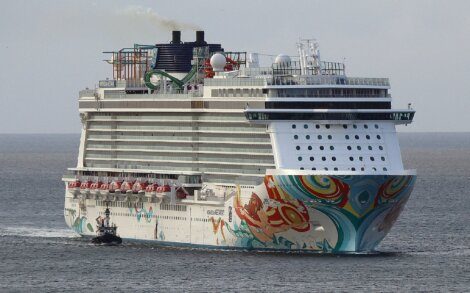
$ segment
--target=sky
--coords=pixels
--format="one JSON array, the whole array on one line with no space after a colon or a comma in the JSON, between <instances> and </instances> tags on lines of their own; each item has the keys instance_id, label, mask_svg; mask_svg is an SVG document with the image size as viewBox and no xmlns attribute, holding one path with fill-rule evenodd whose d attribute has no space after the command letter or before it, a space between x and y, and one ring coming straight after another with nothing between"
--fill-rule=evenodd
<instances>
[{"instance_id":1,"label":"sky","mask_svg":"<svg viewBox=\"0 0 470 293\"><path fill-rule=\"evenodd\" d=\"M441 1L427 0L379 1L375 0L279 1L275 0L199 1L129 1L111 0L89 1L48 0L36 1L7 0L2 2L0 13L0 133L78 133L80 129L78 110L78 91L87 87L93 88L99 80L112 76L111 66L102 61L106 57L102 52L131 46L135 43L152 44L170 41L172 28L181 28L183 41L194 41L194 29L205 29L207 42L220 43L226 50L255 52L276 55L280 53L296 55L296 43L299 38L315 38L320 44L322 60L346 62L347 75L361 77L390 77L393 108L406 108L409 102L416 111L415 120L411 125L398 127L398 131L427 132L455 132L470 131L470 19L470 1Z\"/></svg>"}]
</instances>

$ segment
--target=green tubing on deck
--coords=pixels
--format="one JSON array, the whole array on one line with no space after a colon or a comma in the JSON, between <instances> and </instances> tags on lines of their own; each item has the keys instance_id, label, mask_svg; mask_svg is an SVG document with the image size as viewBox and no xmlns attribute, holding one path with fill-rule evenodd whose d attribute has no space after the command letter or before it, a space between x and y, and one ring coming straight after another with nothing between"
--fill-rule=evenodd
<instances>
[{"instance_id":1,"label":"green tubing on deck","mask_svg":"<svg viewBox=\"0 0 470 293\"><path fill-rule=\"evenodd\" d=\"M191 80L194 76L196 74L197 70L196 66L193 66L188 74L182 79L181 80L164 71L156 69L155 69L148 71L145 75L145 83L147 87L153 90L157 89L155 85L153 85L150 81L151 77L155 74L164 76L170 79L173 84L177 87L182 90L185 83L186 83Z\"/></svg>"}]
</instances>

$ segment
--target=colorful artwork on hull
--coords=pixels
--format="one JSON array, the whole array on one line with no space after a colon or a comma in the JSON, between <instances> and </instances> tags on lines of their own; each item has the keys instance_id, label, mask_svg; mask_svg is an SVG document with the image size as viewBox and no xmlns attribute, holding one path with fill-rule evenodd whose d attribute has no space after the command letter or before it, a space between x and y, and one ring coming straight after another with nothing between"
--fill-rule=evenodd
<instances>
[{"instance_id":1,"label":"colorful artwork on hull","mask_svg":"<svg viewBox=\"0 0 470 293\"><path fill-rule=\"evenodd\" d=\"M256 188L249 199L244 204L239 194L234 198L233 205L237 216L231 225L225 224L226 229L236 238L234 245L249 248L296 249L335 252L372 251L390 230L408 200L414 184L415 176L409 175L398 176L384 175L326 176L316 175L270 175L265 177L264 183Z\"/></svg>"},{"instance_id":2,"label":"colorful artwork on hull","mask_svg":"<svg viewBox=\"0 0 470 293\"><path fill-rule=\"evenodd\" d=\"M135 214L138 223L139 222L140 222L143 217L147 223L150 223L152 221L153 213L153 208L150 206L148 210L148 211L144 208L139 209L136 204L134 204L134 208L129 208L130 215L131 214Z\"/></svg>"},{"instance_id":3,"label":"colorful artwork on hull","mask_svg":"<svg viewBox=\"0 0 470 293\"><path fill-rule=\"evenodd\" d=\"M68 222L69 222L72 229L77 233L82 234L88 231L89 232L94 232L93 226L89 223L87 221L87 217L83 216L77 215L77 211L74 209L66 208L65 210L66 214L66 218Z\"/></svg>"}]
</instances>

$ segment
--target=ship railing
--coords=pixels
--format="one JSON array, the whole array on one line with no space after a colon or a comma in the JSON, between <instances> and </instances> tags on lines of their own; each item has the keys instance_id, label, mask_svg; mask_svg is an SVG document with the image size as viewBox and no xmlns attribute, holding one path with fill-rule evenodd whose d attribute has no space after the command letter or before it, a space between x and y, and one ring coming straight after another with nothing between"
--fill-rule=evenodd
<instances>
[{"instance_id":1,"label":"ship railing","mask_svg":"<svg viewBox=\"0 0 470 293\"><path fill-rule=\"evenodd\" d=\"M271 79L267 79L268 85L334 85L367 86L382 86L389 87L390 85L388 78L364 78L356 77L334 76L321 76L323 75L315 76L276 76Z\"/></svg>"},{"instance_id":2,"label":"ship railing","mask_svg":"<svg viewBox=\"0 0 470 293\"><path fill-rule=\"evenodd\" d=\"M204 86L225 86L223 87L229 86L238 87L245 86L265 86L266 84L266 79L264 78L252 78L239 77L235 78L208 78L204 79Z\"/></svg>"},{"instance_id":3,"label":"ship railing","mask_svg":"<svg viewBox=\"0 0 470 293\"><path fill-rule=\"evenodd\" d=\"M79 98L88 97L94 97L96 90L94 89L87 89L79 91Z\"/></svg>"},{"instance_id":4,"label":"ship railing","mask_svg":"<svg viewBox=\"0 0 470 293\"><path fill-rule=\"evenodd\" d=\"M104 99L150 99L148 100L157 99L186 99L194 97L203 97L202 93L198 92L180 93L168 93L162 94L164 93L152 94L128 94L124 92L120 91L104 91Z\"/></svg>"}]
</instances>

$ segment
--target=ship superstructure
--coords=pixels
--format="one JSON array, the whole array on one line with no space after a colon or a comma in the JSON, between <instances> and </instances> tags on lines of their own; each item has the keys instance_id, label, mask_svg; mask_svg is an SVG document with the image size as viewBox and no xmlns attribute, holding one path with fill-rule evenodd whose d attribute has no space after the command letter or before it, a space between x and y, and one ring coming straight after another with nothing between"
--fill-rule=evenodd
<instances>
[{"instance_id":1,"label":"ship superstructure","mask_svg":"<svg viewBox=\"0 0 470 293\"><path fill-rule=\"evenodd\" d=\"M322 62L316 41L300 40L298 47L299 56L292 57L281 54L269 66L261 67L258 54L224 50L220 44L207 44L202 31L196 32L196 42L181 42L180 31L174 31L170 44L140 45L109 53L108 63L113 66L113 79L101 80L95 89L80 91L79 106L82 128L77 166L66 175L65 217L67 224L81 235L96 235L92 222L102 214L103 206L108 206L122 238L151 241L163 245L177 245L219 248L299 250L334 252L372 251L388 232L406 203L414 184L415 174L414 170L404 170L395 125L412 123L414 109L393 110L391 106L390 86L387 78L358 78L346 76L344 63Z\"/></svg>"}]
</instances>

